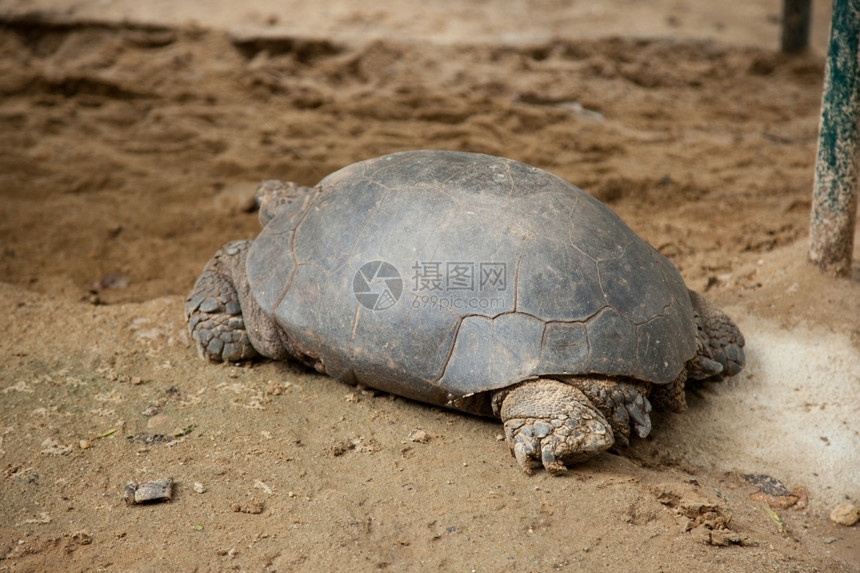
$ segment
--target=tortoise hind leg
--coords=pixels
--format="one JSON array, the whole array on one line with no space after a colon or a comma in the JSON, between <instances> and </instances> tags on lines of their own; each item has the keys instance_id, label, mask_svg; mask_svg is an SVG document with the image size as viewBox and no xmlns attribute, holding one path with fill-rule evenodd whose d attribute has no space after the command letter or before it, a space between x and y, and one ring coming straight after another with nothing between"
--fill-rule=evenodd
<instances>
[{"instance_id":1,"label":"tortoise hind leg","mask_svg":"<svg viewBox=\"0 0 860 573\"><path fill-rule=\"evenodd\" d=\"M237 269L244 267L244 260L250 241L234 241L224 246L207 264L187 297L185 311L190 333L200 355L214 361L240 361L252 359L258 355L247 333L238 291L234 279Z\"/></svg>"},{"instance_id":2,"label":"tortoise hind leg","mask_svg":"<svg viewBox=\"0 0 860 573\"><path fill-rule=\"evenodd\" d=\"M689 291L692 304L695 309L698 333L698 350L697 355L688 368L688 378L698 380L718 376L734 376L743 369L745 362L744 347L745 343L744 338L731 318L709 302L701 295L693 291Z\"/></svg>"},{"instance_id":3,"label":"tortoise hind leg","mask_svg":"<svg viewBox=\"0 0 860 573\"><path fill-rule=\"evenodd\" d=\"M581 462L611 447L614 442L612 429L604 417L579 389L556 380L538 379L496 392L493 398L494 411L504 423L506 439L511 451L525 472L530 473L540 465L552 473L559 473L566 470L566 463Z\"/></svg>"}]
</instances>

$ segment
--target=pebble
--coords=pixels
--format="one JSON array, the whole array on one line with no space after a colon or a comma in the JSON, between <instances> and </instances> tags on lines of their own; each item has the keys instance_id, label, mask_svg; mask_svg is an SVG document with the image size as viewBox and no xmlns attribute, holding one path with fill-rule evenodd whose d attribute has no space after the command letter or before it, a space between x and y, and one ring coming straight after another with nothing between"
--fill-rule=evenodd
<instances>
[{"instance_id":1,"label":"pebble","mask_svg":"<svg viewBox=\"0 0 860 573\"><path fill-rule=\"evenodd\" d=\"M170 501L172 497L173 478L163 478L156 480L140 484L133 482L129 482L126 486L123 493L123 498L128 505L141 504L141 503Z\"/></svg>"},{"instance_id":2,"label":"pebble","mask_svg":"<svg viewBox=\"0 0 860 573\"><path fill-rule=\"evenodd\" d=\"M860 510L854 505L850 503L845 503L837 506L833 509L830 515L830 519L836 524L848 527L852 526L860 520Z\"/></svg>"},{"instance_id":3,"label":"pebble","mask_svg":"<svg viewBox=\"0 0 860 573\"><path fill-rule=\"evenodd\" d=\"M422 444L430 442L430 437L425 431L420 429L416 429L411 432L408 437L409 441L413 442L422 443Z\"/></svg>"}]
</instances>

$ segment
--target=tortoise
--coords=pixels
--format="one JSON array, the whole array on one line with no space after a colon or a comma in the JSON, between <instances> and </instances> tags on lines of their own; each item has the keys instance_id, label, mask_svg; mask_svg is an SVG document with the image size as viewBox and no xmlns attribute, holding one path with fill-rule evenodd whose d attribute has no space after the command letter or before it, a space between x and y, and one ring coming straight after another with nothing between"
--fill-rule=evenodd
<instances>
[{"instance_id":1,"label":"tortoise","mask_svg":"<svg viewBox=\"0 0 860 573\"><path fill-rule=\"evenodd\" d=\"M213 361L245 361L261 355L272 359L296 359L339 380L478 415L501 418L508 447L527 474L540 466L555 474L614 446L627 446L632 432L641 437L649 435L651 406L684 411L686 382L736 375L744 367L744 339L732 319L687 287L674 264L640 238L608 207L575 186L543 170L513 160L476 153L425 150L400 152L355 163L329 175L312 189L274 180L262 182L256 194L262 230L255 240L228 242L207 264L188 297L184 313L199 354Z\"/></svg>"}]
</instances>

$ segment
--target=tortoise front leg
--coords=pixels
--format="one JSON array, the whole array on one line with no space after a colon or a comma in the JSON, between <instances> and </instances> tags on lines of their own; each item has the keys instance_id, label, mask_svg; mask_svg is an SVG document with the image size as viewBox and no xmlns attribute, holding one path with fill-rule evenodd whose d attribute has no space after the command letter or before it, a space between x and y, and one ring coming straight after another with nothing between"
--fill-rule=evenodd
<instances>
[{"instance_id":1,"label":"tortoise front leg","mask_svg":"<svg viewBox=\"0 0 860 573\"><path fill-rule=\"evenodd\" d=\"M564 377L563 381L581 390L609 422L612 428L616 446L629 446L629 438L633 430L641 438L645 438L651 431L650 413L652 409L648 399L649 385L632 381L621 381L598 376L583 375Z\"/></svg>"},{"instance_id":2,"label":"tortoise front leg","mask_svg":"<svg viewBox=\"0 0 860 573\"><path fill-rule=\"evenodd\" d=\"M525 382L515 387L497 391L493 398L494 410L504 423L506 439L513 455L526 473L531 473L539 464L552 473L565 472L567 463L581 462L611 447L614 442L612 429L604 417L580 390L570 385L552 379L538 379Z\"/></svg>"}]
</instances>

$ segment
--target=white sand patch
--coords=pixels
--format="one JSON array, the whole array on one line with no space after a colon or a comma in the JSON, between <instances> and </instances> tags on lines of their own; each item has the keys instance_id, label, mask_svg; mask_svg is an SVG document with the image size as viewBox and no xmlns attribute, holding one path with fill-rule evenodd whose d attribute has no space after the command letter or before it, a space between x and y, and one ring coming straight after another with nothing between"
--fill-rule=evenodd
<instances>
[{"instance_id":1,"label":"white sand patch","mask_svg":"<svg viewBox=\"0 0 860 573\"><path fill-rule=\"evenodd\" d=\"M683 436L686 442L678 445L691 463L724 471L768 474L781 480L789 489L799 485L807 487L813 508L823 509L847 500L860 501L860 354L852 345L848 335L829 332L823 327L798 327L788 332L767 321L744 315L736 309L726 309L735 317L747 340L747 367L741 375L718 384L706 384L702 398L687 395L690 407L685 415L668 417L659 437L675 442L672 436Z\"/></svg>"}]
</instances>

